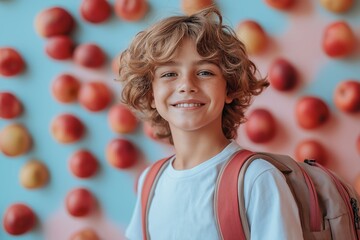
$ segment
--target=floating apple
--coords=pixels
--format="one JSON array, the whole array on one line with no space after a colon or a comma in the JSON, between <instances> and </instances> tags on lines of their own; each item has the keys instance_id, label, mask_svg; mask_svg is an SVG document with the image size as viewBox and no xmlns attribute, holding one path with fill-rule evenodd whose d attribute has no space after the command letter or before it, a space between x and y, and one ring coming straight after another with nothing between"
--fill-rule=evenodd
<instances>
[{"instance_id":1,"label":"floating apple","mask_svg":"<svg viewBox=\"0 0 360 240\"><path fill-rule=\"evenodd\" d=\"M313 129L317 128L327 122L330 117L330 113L328 107L325 102L321 99L317 97L311 96L305 96L300 98L296 104L295 111L297 121L300 127L307 129Z\"/></svg>"},{"instance_id":2,"label":"floating apple","mask_svg":"<svg viewBox=\"0 0 360 240\"><path fill-rule=\"evenodd\" d=\"M64 114L57 116L53 121L51 125L51 132L54 139L61 143L66 144L73 143L79 141L83 136L85 132L85 127L81 121L78 118L71 114Z\"/></svg>"},{"instance_id":3,"label":"floating apple","mask_svg":"<svg viewBox=\"0 0 360 240\"><path fill-rule=\"evenodd\" d=\"M237 26L236 31L237 36L244 44L248 53L251 54L258 54L264 51L267 45L268 39L266 34L260 24L252 20L244 20Z\"/></svg>"},{"instance_id":4,"label":"floating apple","mask_svg":"<svg viewBox=\"0 0 360 240\"><path fill-rule=\"evenodd\" d=\"M54 36L49 38L47 42L45 47L45 51L49 57L50 57L56 60L63 60L70 59L72 56L74 49L74 43L72 39L68 36L64 35L59 35L61 36Z\"/></svg>"},{"instance_id":5,"label":"floating apple","mask_svg":"<svg viewBox=\"0 0 360 240\"><path fill-rule=\"evenodd\" d=\"M279 58L272 62L270 66L268 74L269 80L271 84L271 86L280 91L287 91L293 89L296 84L297 80L297 73L295 69L292 64L288 61L282 58Z\"/></svg>"},{"instance_id":6,"label":"floating apple","mask_svg":"<svg viewBox=\"0 0 360 240\"><path fill-rule=\"evenodd\" d=\"M295 156L297 161L302 162L306 159L312 159L321 164L325 164L326 158L326 152L322 144L317 141L318 140L311 139L307 139L298 143L295 150Z\"/></svg>"},{"instance_id":7,"label":"floating apple","mask_svg":"<svg viewBox=\"0 0 360 240\"><path fill-rule=\"evenodd\" d=\"M286 10L290 8L296 1L297 0L265 0L266 4L269 6L278 10Z\"/></svg>"},{"instance_id":8,"label":"floating apple","mask_svg":"<svg viewBox=\"0 0 360 240\"><path fill-rule=\"evenodd\" d=\"M92 193L88 190L84 188L76 188L78 189L74 189L67 194L65 202L66 206L66 208L69 214L75 217L84 217L89 215L95 209L96 205L96 200Z\"/></svg>"},{"instance_id":9,"label":"floating apple","mask_svg":"<svg viewBox=\"0 0 360 240\"><path fill-rule=\"evenodd\" d=\"M7 47L4 47L0 48L0 75L7 77L11 77L17 75L23 71L25 67L25 63L22 57L17 50Z\"/></svg>"},{"instance_id":10,"label":"floating apple","mask_svg":"<svg viewBox=\"0 0 360 240\"><path fill-rule=\"evenodd\" d=\"M272 115L268 110L262 108L258 108L258 109L253 110L249 115L248 119L245 125L245 128L248 138L255 143L264 143L268 142L273 139L276 133L276 124L275 120Z\"/></svg>"},{"instance_id":11,"label":"floating apple","mask_svg":"<svg viewBox=\"0 0 360 240\"><path fill-rule=\"evenodd\" d=\"M360 110L360 82L355 80L345 80L347 81L343 81L338 84L335 90L333 99L335 104L338 109L344 112L348 113L352 113L359 112Z\"/></svg>"},{"instance_id":12,"label":"floating apple","mask_svg":"<svg viewBox=\"0 0 360 240\"><path fill-rule=\"evenodd\" d=\"M86 228L81 230L73 234L70 238L70 240L100 240L100 238L96 232L92 229L90 228Z\"/></svg>"},{"instance_id":13,"label":"floating apple","mask_svg":"<svg viewBox=\"0 0 360 240\"><path fill-rule=\"evenodd\" d=\"M143 131L146 136L153 140L163 143L170 144L169 138L161 138L157 136L155 132L155 128L150 122L146 121L144 121L143 124Z\"/></svg>"},{"instance_id":14,"label":"floating apple","mask_svg":"<svg viewBox=\"0 0 360 240\"><path fill-rule=\"evenodd\" d=\"M75 176L81 178L89 178L95 175L98 170L99 166L98 162L94 155L90 152L86 150L79 150L72 155L69 161L69 168L74 175Z\"/></svg>"},{"instance_id":15,"label":"floating apple","mask_svg":"<svg viewBox=\"0 0 360 240\"><path fill-rule=\"evenodd\" d=\"M47 168L45 164L37 160L30 160L23 166L20 172L20 182L22 186L29 189L33 189L40 188L44 186L48 183L49 177L49 173Z\"/></svg>"},{"instance_id":16,"label":"floating apple","mask_svg":"<svg viewBox=\"0 0 360 240\"><path fill-rule=\"evenodd\" d=\"M22 105L19 99L13 94L9 92L0 92L0 118L7 119L12 119L17 117L20 116L23 110Z\"/></svg>"},{"instance_id":17,"label":"floating apple","mask_svg":"<svg viewBox=\"0 0 360 240\"><path fill-rule=\"evenodd\" d=\"M108 1L106 0L82 0L81 4L80 5L80 13L83 19L88 22L93 23L100 23L104 22L110 17L111 13L111 7Z\"/></svg>"},{"instance_id":18,"label":"floating apple","mask_svg":"<svg viewBox=\"0 0 360 240\"><path fill-rule=\"evenodd\" d=\"M56 100L62 103L71 103L77 101L78 97L78 95L81 85L80 81L74 76L70 74L61 74L54 79L51 86L52 94Z\"/></svg>"},{"instance_id":19,"label":"floating apple","mask_svg":"<svg viewBox=\"0 0 360 240\"><path fill-rule=\"evenodd\" d=\"M81 105L86 109L90 111L95 112L103 110L109 105L112 99L112 94L110 90L106 84L102 82L96 81L88 81L90 82L83 83L80 89L78 98Z\"/></svg>"},{"instance_id":20,"label":"floating apple","mask_svg":"<svg viewBox=\"0 0 360 240\"><path fill-rule=\"evenodd\" d=\"M188 15L191 15L214 4L213 0L181 0L181 7L184 13Z\"/></svg>"},{"instance_id":21,"label":"floating apple","mask_svg":"<svg viewBox=\"0 0 360 240\"><path fill-rule=\"evenodd\" d=\"M320 0L321 5L326 9L332 12L339 13L341 13L345 12L350 9L353 5L354 0Z\"/></svg>"},{"instance_id":22,"label":"floating apple","mask_svg":"<svg viewBox=\"0 0 360 240\"><path fill-rule=\"evenodd\" d=\"M337 21L327 26L324 32L322 43L323 51L330 57L338 57L338 58L347 56L353 52L356 46L356 38L353 31L348 24L344 21Z\"/></svg>"},{"instance_id":23,"label":"floating apple","mask_svg":"<svg viewBox=\"0 0 360 240\"><path fill-rule=\"evenodd\" d=\"M131 133L135 131L138 123L136 116L133 113L129 108L122 104L116 104L110 108L108 115L108 122L112 130L117 133L123 133L121 134Z\"/></svg>"},{"instance_id":24,"label":"floating apple","mask_svg":"<svg viewBox=\"0 0 360 240\"><path fill-rule=\"evenodd\" d=\"M147 121L144 121L143 124L143 128L144 134L148 137L153 140L158 140L160 139L156 136L154 127L153 127L151 123Z\"/></svg>"},{"instance_id":25,"label":"floating apple","mask_svg":"<svg viewBox=\"0 0 360 240\"><path fill-rule=\"evenodd\" d=\"M78 64L84 67L91 68L97 68L102 67L106 60L106 56L104 52L98 45L91 43L87 43L85 44L81 44L76 47L74 53L74 61Z\"/></svg>"},{"instance_id":26,"label":"floating apple","mask_svg":"<svg viewBox=\"0 0 360 240\"><path fill-rule=\"evenodd\" d=\"M115 0L115 2L114 9L117 16L121 19L127 21L138 21L144 18L144 17L148 11L149 7L147 1L145 0Z\"/></svg>"},{"instance_id":27,"label":"floating apple","mask_svg":"<svg viewBox=\"0 0 360 240\"><path fill-rule=\"evenodd\" d=\"M23 125L14 123L16 124L11 124L7 126L0 131L0 149L3 154L10 157L14 157L22 155L26 153L30 150L32 143L31 137L29 133L25 127Z\"/></svg>"},{"instance_id":28,"label":"floating apple","mask_svg":"<svg viewBox=\"0 0 360 240\"><path fill-rule=\"evenodd\" d=\"M15 203L6 209L3 219L3 225L6 232L12 235L21 235L30 231L34 228L36 221L36 217L32 209L26 205L21 203Z\"/></svg>"},{"instance_id":29,"label":"floating apple","mask_svg":"<svg viewBox=\"0 0 360 240\"><path fill-rule=\"evenodd\" d=\"M36 15L34 25L35 23L35 29L38 34L43 37L49 37L59 35L65 35L70 34L73 29L75 25L74 19L70 13L65 9L61 7L51 7L42 11Z\"/></svg>"},{"instance_id":30,"label":"floating apple","mask_svg":"<svg viewBox=\"0 0 360 240\"><path fill-rule=\"evenodd\" d=\"M128 140L124 139L113 139L108 145L106 149L106 156L107 160L110 164L112 166L119 169L124 169L128 168L132 166L136 163L138 156L138 151L135 147L133 143Z\"/></svg>"}]
</instances>

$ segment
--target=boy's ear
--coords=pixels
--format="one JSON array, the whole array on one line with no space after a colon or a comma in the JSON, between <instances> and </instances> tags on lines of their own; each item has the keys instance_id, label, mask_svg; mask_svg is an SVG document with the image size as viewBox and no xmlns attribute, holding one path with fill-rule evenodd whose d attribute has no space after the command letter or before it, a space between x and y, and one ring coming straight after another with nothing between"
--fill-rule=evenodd
<instances>
[{"instance_id":1,"label":"boy's ear","mask_svg":"<svg viewBox=\"0 0 360 240\"><path fill-rule=\"evenodd\" d=\"M156 107L155 102L153 97L152 99L151 102L151 106L154 110Z\"/></svg>"},{"instance_id":2,"label":"boy's ear","mask_svg":"<svg viewBox=\"0 0 360 240\"><path fill-rule=\"evenodd\" d=\"M151 108L155 109L156 107L154 97L153 91L152 91L150 96L151 102L150 104Z\"/></svg>"},{"instance_id":3,"label":"boy's ear","mask_svg":"<svg viewBox=\"0 0 360 240\"><path fill-rule=\"evenodd\" d=\"M234 99L228 96L226 96L225 101L226 104L230 104L233 100Z\"/></svg>"}]
</instances>

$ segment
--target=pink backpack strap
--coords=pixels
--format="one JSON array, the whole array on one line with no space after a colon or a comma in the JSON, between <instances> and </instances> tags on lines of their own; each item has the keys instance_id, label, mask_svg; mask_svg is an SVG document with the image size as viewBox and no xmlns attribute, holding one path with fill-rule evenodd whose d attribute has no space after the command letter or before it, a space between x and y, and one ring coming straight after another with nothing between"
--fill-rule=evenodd
<instances>
[{"instance_id":1,"label":"pink backpack strap","mask_svg":"<svg viewBox=\"0 0 360 240\"><path fill-rule=\"evenodd\" d=\"M241 150L231 159L222 168L219 175L215 192L215 209L218 224L222 239L228 240L235 239L242 239L240 240L250 239L250 234L249 225L247 221L246 212L243 193L244 189L244 178L246 170L253 160L262 159L268 161L284 174L288 181L296 181L296 186L297 190L291 189L295 199L299 207L299 213L303 227L306 226L304 236L306 236L307 231L316 232L320 231L321 227L321 215L317 195L312 180L299 165L299 164L289 157L284 155L280 155L265 153L254 153L247 150ZM297 192L307 195L302 197L297 196ZM298 199L305 199L310 198L305 202ZM299 182L299 178L304 180Z\"/></svg>"},{"instance_id":2,"label":"pink backpack strap","mask_svg":"<svg viewBox=\"0 0 360 240\"><path fill-rule=\"evenodd\" d=\"M148 231L148 213L151 201L155 187L157 181L161 173L167 165L166 163L173 157L167 157L156 162L151 166L145 178L142 189L141 194L142 217L142 222L143 238L144 240L148 240L150 239Z\"/></svg>"},{"instance_id":3,"label":"pink backpack strap","mask_svg":"<svg viewBox=\"0 0 360 240\"><path fill-rule=\"evenodd\" d=\"M228 161L219 174L218 178L217 187L215 191L214 207L220 234L221 234L221 239L228 240L242 240L249 239L249 233L247 228L243 228L242 217L240 216L239 203L238 193L237 189L239 189L238 184L238 179L240 171L246 160L254 154L253 152L246 150L242 150L237 152L233 158Z\"/></svg>"}]
</instances>

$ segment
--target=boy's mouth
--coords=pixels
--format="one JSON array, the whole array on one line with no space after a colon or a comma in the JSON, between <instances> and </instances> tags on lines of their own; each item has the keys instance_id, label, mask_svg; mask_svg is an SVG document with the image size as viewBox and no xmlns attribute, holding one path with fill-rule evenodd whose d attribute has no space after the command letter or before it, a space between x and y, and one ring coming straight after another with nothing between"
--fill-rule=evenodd
<instances>
[{"instance_id":1,"label":"boy's mouth","mask_svg":"<svg viewBox=\"0 0 360 240\"><path fill-rule=\"evenodd\" d=\"M184 100L176 102L173 104L172 105L173 107L180 108L193 108L200 107L206 104L198 100L192 99L188 99L190 100Z\"/></svg>"},{"instance_id":2,"label":"boy's mouth","mask_svg":"<svg viewBox=\"0 0 360 240\"><path fill-rule=\"evenodd\" d=\"M179 108L189 108L196 107L200 107L206 104L200 103L178 103L180 104L175 104L172 106Z\"/></svg>"}]
</instances>

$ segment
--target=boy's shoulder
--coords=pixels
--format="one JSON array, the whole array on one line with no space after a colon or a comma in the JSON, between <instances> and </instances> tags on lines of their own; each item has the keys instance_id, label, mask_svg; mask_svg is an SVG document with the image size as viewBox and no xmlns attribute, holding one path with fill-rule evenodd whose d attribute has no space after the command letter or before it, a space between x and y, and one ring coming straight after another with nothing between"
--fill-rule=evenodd
<instances>
[{"instance_id":1,"label":"boy's shoulder","mask_svg":"<svg viewBox=\"0 0 360 240\"><path fill-rule=\"evenodd\" d=\"M254 185L257 180L261 180L259 182L267 181L271 181L271 179L278 178L278 177L283 178L285 178L284 177L280 170L274 166L274 165L263 159L259 158L251 162L248 167L245 173L244 178L244 185L246 189L247 184L250 188L250 186Z\"/></svg>"},{"instance_id":2,"label":"boy's shoulder","mask_svg":"<svg viewBox=\"0 0 360 240\"><path fill-rule=\"evenodd\" d=\"M251 173L256 173L256 175L260 175L265 172L271 170L278 171L280 174L280 171L272 164L265 160L264 159L258 158L251 162L246 172L246 173L250 172Z\"/></svg>"}]
</instances>

